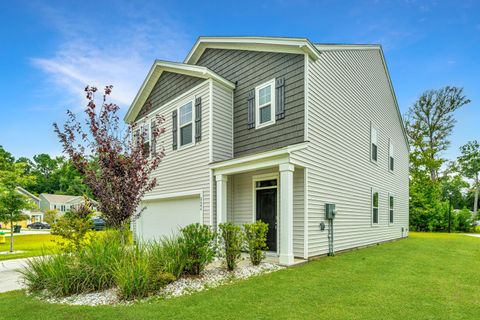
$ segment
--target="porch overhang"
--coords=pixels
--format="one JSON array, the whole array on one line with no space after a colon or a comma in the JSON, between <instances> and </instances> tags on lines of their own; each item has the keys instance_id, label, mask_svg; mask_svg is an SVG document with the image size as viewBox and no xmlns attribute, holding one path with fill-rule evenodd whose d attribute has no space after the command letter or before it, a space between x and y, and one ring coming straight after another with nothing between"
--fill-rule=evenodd
<instances>
[{"instance_id":1,"label":"porch overhang","mask_svg":"<svg viewBox=\"0 0 480 320\"><path fill-rule=\"evenodd\" d=\"M213 172L213 176L224 175L230 175L256 170L280 166L282 164L290 163L298 166L291 158L292 153L306 148L308 143L308 142L301 143L274 150L246 156L229 160L227 160L215 163L211 163L210 168Z\"/></svg>"}]
</instances>

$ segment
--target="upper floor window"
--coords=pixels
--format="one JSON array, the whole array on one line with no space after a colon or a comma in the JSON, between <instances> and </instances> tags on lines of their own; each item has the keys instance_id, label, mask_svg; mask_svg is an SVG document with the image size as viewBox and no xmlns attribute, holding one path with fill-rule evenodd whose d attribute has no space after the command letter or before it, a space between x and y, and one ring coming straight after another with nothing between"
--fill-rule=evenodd
<instances>
[{"instance_id":1,"label":"upper floor window","mask_svg":"<svg viewBox=\"0 0 480 320\"><path fill-rule=\"evenodd\" d=\"M372 223L374 224L378 224L379 220L379 195L378 191L372 190Z\"/></svg>"},{"instance_id":2,"label":"upper floor window","mask_svg":"<svg viewBox=\"0 0 480 320\"><path fill-rule=\"evenodd\" d=\"M150 123L147 123L143 125L142 129L142 133L144 137L143 148L144 155L148 156L150 152L150 142L151 138L150 134L151 130L150 129Z\"/></svg>"},{"instance_id":3,"label":"upper floor window","mask_svg":"<svg viewBox=\"0 0 480 320\"><path fill-rule=\"evenodd\" d=\"M274 108L275 104L275 79L270 80L270 81L255 88L255 116L256 122L255 127L259 128L270 125L275 123L275 112Z\"/></svg>"},{"instance_id":4,"label":"upper floor window","mask_svg":"<svg viewBox=\"0 0 480 320\"><path fill-rule=\"evenodd\" d=\"M389 143L389 169L390 171L394 171L394 147L391 141Z\"/></svg>"},{"instance_id":5,"label":"upper floor window","mask_svg":"<svg viewBox=\"0 0 480 320\"><path fill-rule=\"evenodd\" d=\"M179 116L180 140L180 146L188 145L188 144L192 143L193 139L193 102L191 101L179 107Z\"/></svg>"},{"instance_id":6,"label":"upper floor window","mask_svg":"<svg viewBox=\"0 0 480 320\"><path fill-rule=\"evenodd\" d=\"M371 160L375 162L377 162L378 156L378 136L377 131L372 125L371 130Z\"/></svg>"},{"instance_id":7,"label":"upper floor window","mask_svg":"<svg viewBox=\"0 0 480 320\"><path fill-rule=\"evenodd\" d=\"M393 195L389 195L389 223L392 224L394 223L394 197Z\"/></svg>"}]
</instances>

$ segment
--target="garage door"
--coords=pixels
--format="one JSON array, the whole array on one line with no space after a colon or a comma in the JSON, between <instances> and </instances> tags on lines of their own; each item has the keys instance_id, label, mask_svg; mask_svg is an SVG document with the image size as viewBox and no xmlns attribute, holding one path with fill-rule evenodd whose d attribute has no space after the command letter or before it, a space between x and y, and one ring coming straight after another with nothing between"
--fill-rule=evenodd
<instances>
[{"instance_id":1,"label":"garage door","mask_svg":"<svg viewBox=\"0 0 480 320\"><path fill-rule=\"evenodd\" d=\"M166 199L143 202L143 204L146 208L137 222L137 232L139 239L148 240L158 239L166 235L171 235L177 232L180 228L193 223L200 223L200 219L201 215L200 210L200 196L194 196L192 197L170 199Z\"/></svg>"}]
</instances>

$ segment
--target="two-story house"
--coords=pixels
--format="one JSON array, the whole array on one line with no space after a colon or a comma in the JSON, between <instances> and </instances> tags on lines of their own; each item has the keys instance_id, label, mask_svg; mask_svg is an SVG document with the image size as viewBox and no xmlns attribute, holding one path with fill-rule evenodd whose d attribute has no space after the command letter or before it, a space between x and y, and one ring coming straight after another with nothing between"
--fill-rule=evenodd
<instances>
[{"instance_id":1,"label":"two-story house","mask_svg":"<svg viewBox=\"0 0 480 320\"><path fill-rule=\"evenodd\" d=\"M40 207L41 211L54 210L58 211L61 216L68 211L78 208L84 204L85 200L83 196L79 196L63 195L51 194L43 193L39 195ZM96 202L90 198L89 200L93 205L95 209Z\"/></svg>"},{"instance_id":2,"label":"two-story house","mask_svg":"<svg viewBox=\"0 0 480 320\"><path fill-rule=\"evenodd\" d=\"M315 44L304 38L236 37L200 37L183 63L155 61L125 117L126 122L143 128L149 148L164 146L166 155L156 173L158 184L143 200L144 212L134 225L136 237L147 240L170 234L179 227L198 222L216 227L220 223L228 221L238 224L248 223L260 219L269 224L268 249L278 256L281 264L291 265L296 257L306 259L316 256L404 237L408 235L408 144L401 117L381 47L377 45L349 45ZM165 117L165 133L154 142L149 137L157 113Z\"/></svg>"}]
</instances>

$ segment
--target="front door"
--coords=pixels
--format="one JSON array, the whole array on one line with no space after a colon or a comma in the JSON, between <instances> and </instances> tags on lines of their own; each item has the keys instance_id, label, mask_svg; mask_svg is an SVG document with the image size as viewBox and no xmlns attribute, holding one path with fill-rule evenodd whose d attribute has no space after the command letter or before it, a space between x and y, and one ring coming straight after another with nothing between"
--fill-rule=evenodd
<instances>
[{"instance_id":1,"label":"front door","mask_svg":"<svg viewBox=\"0 0 480 320\"><path fill-rule=\"evenodd\" d=\"M256 219L261 220L268 224L267 242L268 250L271 251L277 251L277 212L277 187L273 188L257 189L256 192Z\"/></svg>"}]
</instances>

